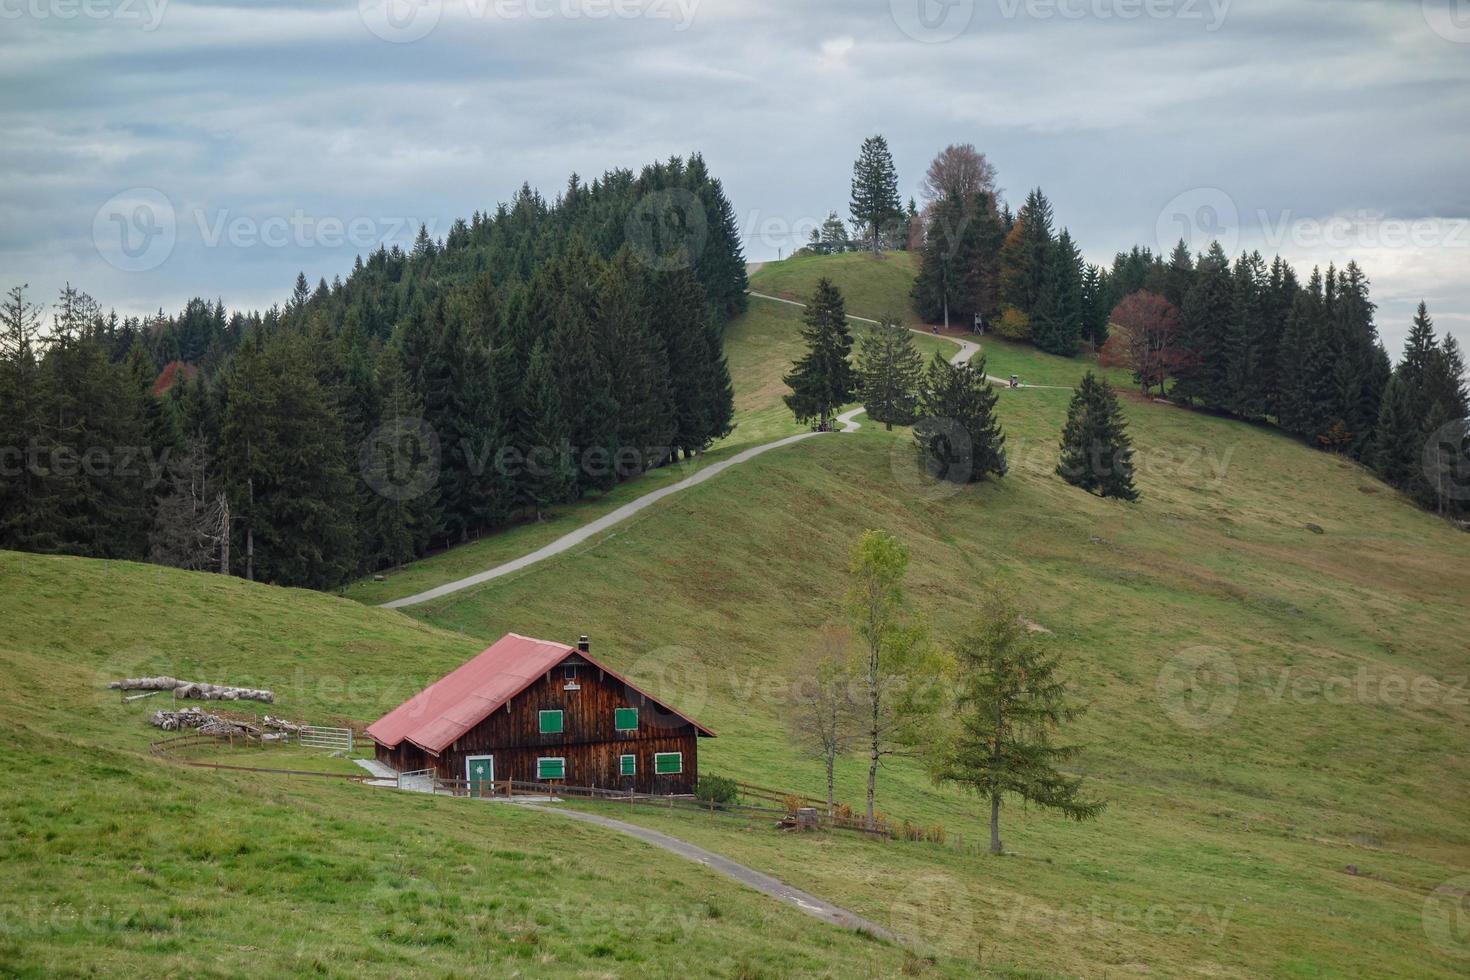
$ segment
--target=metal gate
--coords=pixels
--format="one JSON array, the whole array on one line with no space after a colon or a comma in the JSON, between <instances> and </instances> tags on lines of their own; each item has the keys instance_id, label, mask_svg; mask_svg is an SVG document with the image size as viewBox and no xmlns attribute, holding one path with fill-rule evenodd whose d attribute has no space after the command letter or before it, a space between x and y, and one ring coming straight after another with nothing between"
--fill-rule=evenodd
<instances>
[{"instance_id":1,"label":"metal gate","mask_svg":"<svg viewBox=\"0 0 1470 980\"><path fill-rule=\"evenodd\" d=\"M353 748L353 733L351 729L314 726L304 726L300 729L298 740L302 746L351 752Z\"/></svg>"}]
</instances>

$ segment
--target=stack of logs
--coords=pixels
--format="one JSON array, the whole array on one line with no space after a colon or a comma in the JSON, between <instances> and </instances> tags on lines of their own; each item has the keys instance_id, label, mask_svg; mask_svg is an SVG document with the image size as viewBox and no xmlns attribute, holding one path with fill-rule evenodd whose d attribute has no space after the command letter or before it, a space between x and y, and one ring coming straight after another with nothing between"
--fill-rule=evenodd
<instances>
[{"instance_id":1,"label":"stack of logs","mask_svg":"<svg viewBox=\"0 0 1470 980\"><path fill-rule=\"evenodd\" d=\"M133 678L114 681L108 684L109 689L122 690L172 690L176 699L220 700L246 700L273 703L274 696L272 691L216 685L205 683L184 681L168 676Z\"/></svg>"},{"instance_id":2,"label":"stack of logs","mask_svg":"<svg viewBox=\"0 0 1470 980\"><path fill-rule=\"evenodd\" d=\"M265 715L260 725L236 719L232 719L209 713L197 708L187 708L179 711L158 711L149 719L152 725L166 731L196 730L201 734L217 736L240 736L260 738L266 729L298 735L302 726Z\"/></svg>"}]
</instances>

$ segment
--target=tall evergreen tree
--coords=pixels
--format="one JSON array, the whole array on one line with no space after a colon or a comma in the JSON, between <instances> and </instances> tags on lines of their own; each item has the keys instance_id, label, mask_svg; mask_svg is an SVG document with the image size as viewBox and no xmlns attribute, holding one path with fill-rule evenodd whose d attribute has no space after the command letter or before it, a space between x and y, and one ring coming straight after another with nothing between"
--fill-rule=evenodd
<instances>
[{"instance_id":1,"label":"tall evergreen tree","mask_svg":"<svg viewBox=\"0 0 1470 980\"><path fill-rule=\"evenodd\" d=\"M620 476L628 477L665 460L674 444L677 424L667 347L651 332L640 272L628 251L620 252L608 266L598 286L597 327L609 372L612 398L618 408L614 422L619 455Z\"/></svg>"},{"instance_id":2,"label":"tall evergreen tree","mask_svg":"<svg viewBox=\"0 0 1470 980\"><path fill-rule=\"evenodd\" d=\"M987 379L984 355L977 355L970 363L955 365L936 352L928 367L919 401L920 421L913 427L920 463L932 477L958 483L977 482L992 474L1003 478L1008 470L1004 435L995 411L998 395Z\"/></svg>"},{"instance_id":3,"label":"tall evergreen tree","mask_svg":"<svg viewBox=\"0 0 1470 980\"><path fill-rule=\"evenodd\" d=\"M1104 271L1096 265L1090 263L1085 266L1081 283L1081 336L1083 340L1092 344L1095 350L1101 350L1109 336L1109 315L1115 303L1110 303L1111 291Z\"/></svg>"},{"instance_id":4,"label":"tall evergreen tree","mask_svg":"<svg viewBox=\"0 0 1470 980\"><path fill-rule=\"evenodd\" d=\"M1030 192L1019 212L1001 250L999 276L1002 301L1033 317L1040 308L1042 299L1052 274L1051 267L1056 253L1052 225L1052 206L1039 187Z\"/></svg>"},{"instance_id":5,"label":"tall evergreen tree","mask_svg":"<svg viewBox=\"0 0 1470 980\"><path fill-rule=\"evenodd\" d=\"M852 348L852 339L841 294L826 277L820 279L803 316L802 337L809 350L794 365L792 371L783 380L793 391L783 399L799 421L815 420L824 427L836 410L853 399L856 379L849 359Z\"/></svg>"},{"instance_id":6,"label":"tall evergreen tree","mask_svg":"<svg viewBox=\"0 0 1470 980\"><path fill-rule=\"evenodd\" d=\"M1174 391L1176 398L1199 403L1211 409L1225 408L1229 405L1228 360L1226 352L1234 314L1234 291L1229 261L1219 243L1215 241L1207 253L1200 257L1194 284L1185 298L1180 317L1181 346L1185 352L1185 361L1179 370Z\"/></svg>"},{"instance_id":7,"label":"tall evergreen tree","mask_svg":"<svg viewBox=\"0 0 1470 980\"><path fill-rule=\"evenodd\" d=\"M913 334L892 316L885 316L861 341L857 371L859 393L867 414L873 421L883 423L890 432L894 424L907 425L913 423L917 409L918 393L923 373L923 362L913 342Z\"/></svg>"},{"instance_id":8,"label":"tall evergreen tree","mask_svg":"<svg viewBox=\"0 0 1470 980\"><path fill-rule=\"evenodd\" d=\"M1031 340L1039 349L1069 358L1077 352L1082 332L1082 263L1080 255L1067 230L1063 229L1053 244L1052 255L1047 265L1043 289L1032 319Z\"/></svg>"},{"instance_id":9,"label":"tall evergreen tree","mask_svg":"<svg viewBox=\"0 0 1470 980\"><path fill-rule=\"evenodd\" d=\"M531 442L523 463L525 471L518 483L524 504L530 508L539 520L548 508L572 498L576 485L576 473L570 464L571 430L564 413L561 397L562 386L557 378L552 356L546 343L539 340L533 348L520 404L525 417L523 428Z\"/></svg>"},{"instance_id":10,"label":"tall evergreen tree","mask_svg":"<svg viewBox=\"0 0 1470 980\"><path fill-rule=\"evenodd\" d=\"M892 234L895 225L903 224L904 216L898 190L898 183L895 166L886 140L881 134L865 139L858 158L854 163L851 189L850 212L854 224L864 229L874 256L879 254L885 234Z\"/></svg>"},{"instance_id":11,"label":"tall evergreen tree","mask_svg":"<svg viewBox=\"0 0 1470 980\"><path fill-rule=\"evenodd\" d=\"M1233 274L1232 312L1222 352L1225 358L1225 383L1229 410L1242 418L1253 420L1265 419L1270 403L1271 384L1278 340L1270 315L1267 274L1263 259L1258 252L1239 256Z\"/></svg>"},{"instance_id":12,"label":"tall evergreen tree","mask_svg":"<svg viewBox=\"0 0 1470 980\"><path fill-rule=\"evenodd\" d=\"M425 440L424 411L420 397L413 388L397 348L390 344L382 349L375 368L379 410L375 444L364 444L360 455L360 470L366 490L358 528L367 571L404 564L426 551L440 520L437 509L443 445L439 440L437 455L432 440Z\"/></svg>"},{"instance_id":13,"label":"tall evergreen tree","mask_svg":"<svg viewBox=\"0 0 1470 980\"><path fill-rule=\"evenodd\" d=\"M1138 494L1133 483L1132 448L1119 402L1110 385L1089 371L1082 380L1072 398L1062 436L1061 457L1056 471L1069 483L1104 497L1117 497L1129 501L1137 499Z\"/></svg>"}]
</instances>

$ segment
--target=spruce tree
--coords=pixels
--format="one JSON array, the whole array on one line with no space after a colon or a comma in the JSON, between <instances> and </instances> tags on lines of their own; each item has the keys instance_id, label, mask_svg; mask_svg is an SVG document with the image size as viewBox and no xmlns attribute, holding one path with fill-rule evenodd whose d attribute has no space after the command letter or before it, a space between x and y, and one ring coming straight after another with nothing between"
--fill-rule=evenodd
<instances>
[{"instance_id":1,"label":"spruce tree","mask_svg":"<svg viewBox=\"0 0 1470 980\"><path fill-rule=\"evenodd\" d=\"M955 365L936 352L928 367L919 401L920 420L913 426L920 464L932 477L958 483L977 482L992 474L1003 478L1007 472L1005 438L994 409L999 397L986 377L984 355L978 355L968 364Z\"/></svg>"},{"instance_id":2,"label":"spruce tree","mask_svg":"<svg viewBox=\"0 0 1470 980\"><path fill-rule=\"evenodd\" d=\"M884 234L891 234L895 224L903 222L903 215L895 166L886 139L880 135L867 138L854 165L851 189L850 211L853 223L864 229L874 255L879 255Z\"/></svg>"},{"instance_id":3,"label":"spruce tree","mask_svg":"<svg viewBox=\"0 0 1470 980\"><path fill-rule=\"evenodd\" d=\"M1176 308L1181 308L1193 284L1195 275L1195 261L1186 242L1181 238L1175 247L1166 266L1161 294Z\"/></svg>"},{"instance_id":4,"label":"spruce tree","mask_svg":"<svg viewBox=\"0 0 1470 980\"><path fill-rule=\"evenodd\" d=\"M1081 337L1082 317L1081 258L1067 230L1063 229L1053 244L1051 257L1046 266L1043 288L1032 321L1031 340L1039 349L1068 358L1076 354Z\"/></svg>"},{"instance_id":5,"label":"spruce tree","mask_svg":"<svg viewBox=\"0 0 1470 980\"><path fill-rule=\"evenodd\" d=\"M957 316L974 304L966 300L977 290L975 281L978 264L977 241L970 228L965 206L957 194L952 194L932 204L922 250L920 267L912 292L919 315L928 322L942 322L948 329L952 310Z\"/></svg>"},{"instance_id":6,"label":"spruce tree","mask_svg":"<svg viewBox=\"0 0 1470 980\"><path fill-rule=\"evenodd\" d=\"M1082 380L1072 398L1062 436L1061 455L1057 471L1068 483L1104 497L1116 497L1131 501L1139 497L1133 483L1132 449L1121 408L1115 393L1109 384L1089 371Z\"/></svg>"},{"instance_id":7,"label":"spruce tree","mask_svg":"<svg viewBox=\"0 0 1470 980\"><path fill-rule=\"evenodd\" d=\"M1185 298L1180 317L1181 346L1186 354L1185 364L1180 368L1174 389L1175 397L1214 409L1227 408L1229 401L1227 346L1234 315L1235 296L1229 261L1219 243L1215 241L1207 253L1200 257L1194 284Z\"/></svg>"},{"instance_id":8,"label":"spruce tree","mask_svg":"<svg viewBox=\"0 0 1470 980\"><path fill-rule=\"evenodd\" d=\"M1401 374L1393 377L1386 388L1375 432L1370 463L1380 478L1394 487L1406 487L1414 480L1419 464L1422 418L1415 413L1415 394Z\"/></svg>"},{"instance_id":9,"label":"spruce tree","mask_svg":"<svg viewBox=\"0 0 1470 980\"><path fill-rule=\"evenodd\" d=\"M1100 351L1107 341L1109 334L1109 316L1114 304L1110 302L1111 293L1105 272L1097 265L1088 263L1084 270L1081 285L1081 338L1093 345L1094 350Z\"/></svg>"},{"instance_id":10,"label":"spruce tree","mask_svg":"<svg viewBox=\"0 0 1470 980\"><path fill-rule=\"evenodd\" d=\"M1030 192L1018 213L1001 251L999 272L1001 296L1003 302L1034 318L1051 277L1051 268L1056 252L1052 226L1052 206L1038 187Z\"/></svg>"},{"instance_id":11,"label":"spruce tree","mask_svg":"<svg viewBox=\"0 0 1470 980\"><path fill-rule=\"evenodd\" d=\"M1226 407L1236 415L1249 420L1265 419L1270 401L1270 367L1275 361L1277 338L1270 316L1265 264L1259 253L1240 255L1233 272L1232 311L1222 352L1225 359Z\"/></svg>"},{"instance_id":12,"label":"spruce tree","mask_svg":"<svg viewBox=\"0 0 1470 980\"><path fill-rule=\"evenodd\" d=\"M859 353L857 372L859 394L867 414L873 421L883 423L890 432L894 424L907 425L914 421L923 370L922 360L914 345L912 333L891 316L886 316L863 337Z\"/></svg>"},{"instance_id":13,"label":"spruce tree","mask_svg":"<svg viewBox=\"0 0 1470 980\"><path fill-rule=\"evenodd\" d=\"M1424 401L1427 405L1418 442L1422 446L1421 465L1416 496L1442 516L1463 509L1470 494L1470 420L1470 399L1464 382L1466 367L1455 337L1448 334L1429 361L1425 374Z\"/></svg>"},{"instance_id":14,"label":"spruce tree","mask_svg":"<svg viewBox=\"0 0 1470 980\"><path fill-rule=\"evenodd\" d=\"M367 493L358 520L366 571L403 564L426 552L438 524L439 483L445 470L442 439L435 455L432 441L425 443L422 400L413 388L396 346L386 344L378 358L374 374L379 410L374 445L365 444L360 455L360 470Z\"/></svg>"},{"instance_id":15,"label":"spruce tree","mask_svg":"<svg viewBox=\"0 0 1470 980\"><path fill-rule=\"evenodd\" d=\"M620 476L626 478L664 461L672 447L677 425L667 346L649 330L649 310L645 307L641 272L625 249L609 264L598 287L597 327L610 377L612 399L618 407L614 423L619 455Z\"/></svg>"},{"instance_id":16,"label":"spruce tree","mask_svg":"<svg viewBox=\"0 0 1470 980\"><path fill-rule=\"evenodd\" d=\"M793 391L783 399L799 422L814 420L824 427L837 409L853 400L856 379L849 359L852 348L852 339L841 294L826 277L819 279L816 290L803 315L802 337L808 349L782 381Z\"/></svg>"},{"instance_id":17,"label":"spruce tree","mask_svg":"<svg viewBox=\"0 0 1470 980\"><path fill-rule=\"evenodd\" d=\"M576 487L576 474L569 460L571 431L563 410L560 385L550 350L545 342L539 341L533 346L520 403L524 417L522 426L530 442L523 464L524 472L517 482L524 503L539 521L550 507L571 499Z\"/></svg>"}]
</instances>

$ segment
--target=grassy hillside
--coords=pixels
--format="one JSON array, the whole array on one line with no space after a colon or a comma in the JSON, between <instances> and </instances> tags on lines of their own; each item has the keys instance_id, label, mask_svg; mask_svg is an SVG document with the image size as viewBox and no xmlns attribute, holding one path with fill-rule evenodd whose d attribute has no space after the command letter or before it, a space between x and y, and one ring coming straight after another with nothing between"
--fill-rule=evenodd
<instances>
[{"instance_id":1,"label":"grassy hillside","mask_svg":"<svg viewBox=\"0 0 1470 980\"><path fill-rule=\"evenodd\" d=\"M103 684L125 673L160 673L273 687L279 697L269 712L316 723L370 717L479 649L480 642L336 598L151 567L0 552L0 660L7 680L0 692L0 738L7 748L0 799L0 975L403 976L680 976L893 975L905 963L903 950L818 923L697 867L611 833L506 807L378 790L336 779L242 774L181 767L146 756L147 742L159 734L144 723L163 696L126 704ZM299 751L256 750L258 763L300 765ZM317 757L321 769L343 767Z\"/></svg>"},{"instance_id":2,"label":"grassy hillside","mask_svg":"<svg viewBox=\"0 0 1470 980\"><path fill-rule=\"evenodd\" d=\"M795 306L752 298L749 310L727 326L723 341L736 389L734 431L695 461L684 461L675 467L659 469L622 484L605 495L561 507L546 521L508 528L461 547L423 559L406 568L387 571L382 581L364 580L350 586L344 594L359 601L376 604L404 596L484 570L534 550L632 500L695 473L699 468L744 450L803 430L780 399L790 391L782 380L804 349L800 336L802 310ZM938 351L950 357L957 348L949 341L920 335L915 343L926 358ZM852 323L853 336L859 343L868 328L864 323ZM884 261L903 262L902 256ZM798 300L809 298L810 288ZM849 311L865 315L854 307Z\"/></svg>"},{"instance_id":3,"label":"grassy hillside","mask_svg":"<svg viewBox=\"0 0 1470 980\"><path fill-rule=\"evenodd\" d=\"M918 325L910 294L918 267L918 254L906 252L888 252L875 257L866 251L829 256L799 256L780 262L766 263L751 276L750 285L753 291L804 302L812 295L818 277L829 278L843 295L849 313L872 318L887 314L898 316L911 325Z\"/></svg>"},{"instance_id":4,"label":"grassy hillside","mask_svg":"<svg viewBox=\"0 0 1470 980\"><path fill-rule=\"evenodd\" d=\"M961 488L920 484L906 470L907 434L874 427L782 448L662 503L592 546L413 611L423 622L334 598L140 566L0 554L5 685L0 734L12 748L0 841L6 919L21 925L0 936L0 969L38 974L112 965L127 972L440 973L512 968L526 975L891 975L898 971L1000 975L1461 976L1470 948L1448 915L1470 869L1469 705L1470 539L1403 502L1361 469L1260 428L1132 399L1125 403L1139 455L1140 501L1132 506L1085 496L1051 474L1068 392L1037 389L1000 394L1013 471L1002 481ZM895 759L880 773L879 806L893 818L947 827L946 846L785 834L716 817L618 810L784 878L892 928L938 964L907 962L902 951L817 925L689 866L667 866L641 845L494 806L375 792L325 779L265 779L170 767L144 757L146 701L126 707L98 685L117 673L161 671L278 688L280 714L309 720L370 719L508 629L566 639L589 632L598 655L721 733L701 746L701 770L817 793L821 766L793 749L785 722L787 693L822 625L840 619L846 548L863 527L891 529L913 552L909 599L941 638L963 628L980 593L998 583L1017 589L1090 708L1072 733L1087 746L1077 766L1111 805L1101 820L1080 826L1008 805L1005 858L973 853L985 830L981 804ZM780 427L779 393L768 381L787 358L781 314L756 305L731 333L731 359L743 419ZM990 372L1067 385L1085 365L987 341ZM797 295L863 255L765 267ZM857 757L840 764L839 796L857 803L865 770ZM409 571L425 585L454 576L429 563Z\"/></svg>"},{"instance_id":5,"label":"grassy hillside","mask_svg":"<svg viewBox=\"0 0 1470 980\"><path fill-rule=\"evenodd\" d=\"M1064 654L1078 692L1092 707L1075 732L1088 746L1078 765L1112 804L1102 821L1078 826L1008 807L1005 836L1017 858L963 857L932 846L778 839L702 819L687 832L880 920L903 917L897 895L938 890L962 906L913 920L922 940L952 954L980 953L990 968L1081 974L1146 971L1300 976L1453 975L1459 950L1427 938L1423 904L1437 886L1470 869L1470 833L1459 816L1470 802L1470 765L1461 751L1470 728L1466 693L1470 539L1404 503L1360 468L1261 428L1131 399L1126 405L1139 455L1139 504L1095 500L1052 475L1067 391L1033 390L1001 394L1013 472L1004 481L956 490L916 486L899 467L907 436L874 429L782 449L668 502L600 545L418 611L437 625L490 637L511 628L560 636L589 631L603 656L684 706L722 734L703 751L706 769L815 792L820 768L792 750L783 720L785 693L820 626L839 617L845 551L857 529L882 526L900 535L914 553L910 598L942 637L963 627L978 594L995 582L1015 587ZM984 833L979 805L898 761L884 769L879 804L894 817L937 823L972 841ZM988 342L992 371L1063 384L1086 365ZM856 758L841 766L842 796L858 800L863 766ZM856 257L804 261L808 276ZM1200 661L1215 670L1180 691Z\"/></svg>"}]
</instances>

